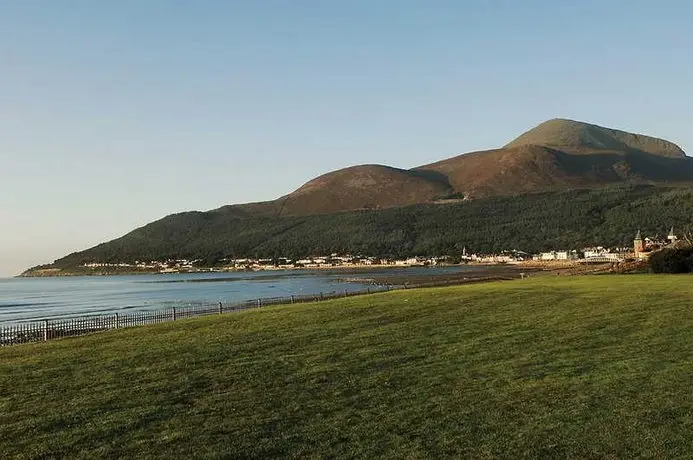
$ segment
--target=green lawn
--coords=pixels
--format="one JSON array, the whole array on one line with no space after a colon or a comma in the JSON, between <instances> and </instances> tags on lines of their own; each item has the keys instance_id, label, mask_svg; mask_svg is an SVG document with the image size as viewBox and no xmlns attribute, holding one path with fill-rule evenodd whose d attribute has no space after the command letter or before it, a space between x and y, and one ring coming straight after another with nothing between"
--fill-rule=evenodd
<instances>
[{"instance_id":1,"label":"green lawn","mask_svg":"<svg viewBox=\"0 0 693 460\"><path fill-rule=\"evenodd\" d=\"M401 291L313 304L280 307L96 334L85 337L0 349L0 458L202 457L206 458L269 457L317 458L332 457L389 458L478 457L676 457L692 455L693 445L693 276L616 275L575 277L540 277L515 281L444 288Z\"/></svg>"}]
</instances>

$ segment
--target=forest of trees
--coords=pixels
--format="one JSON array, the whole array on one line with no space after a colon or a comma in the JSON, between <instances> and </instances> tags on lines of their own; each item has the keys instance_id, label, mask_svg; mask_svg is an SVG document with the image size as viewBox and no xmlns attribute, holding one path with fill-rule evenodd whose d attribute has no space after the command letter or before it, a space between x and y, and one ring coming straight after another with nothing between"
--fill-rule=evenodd
<instances>
[{"instance_id":1,"label":"forest of trees","mask_svg":"<svg viewBox=\"0 0 693 460\"><path fill-rule=\"evenodd\" d=\"M210 263L225 257L285 257L296 258L314 254L347 253L386 257L421 255L459 255L464 247L480 254L512 249L534 252L555 249L577 249L591 245L630 246L637 229L648 235L663 234L672 226L682 231L693 222L693 188L633 186L480 199L458 203L421 205L399 208L296 217L240 217L224 208L207 212L189 212L169 216L138 229L118 239L66 257L55 262L55 267L66 268L94 261L108 263L173 259L201 259Z\"/></svg>"}]
</instances>

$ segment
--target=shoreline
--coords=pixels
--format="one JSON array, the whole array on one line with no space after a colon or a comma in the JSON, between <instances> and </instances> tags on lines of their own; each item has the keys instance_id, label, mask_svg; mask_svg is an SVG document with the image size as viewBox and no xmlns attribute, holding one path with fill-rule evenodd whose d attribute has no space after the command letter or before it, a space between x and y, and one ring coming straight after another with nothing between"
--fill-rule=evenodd
<instances>
[{"instance_id":1,"label":"shoreline","mask_svg":"<svg viewBox=\"0 0 693 460\"><path fill-rule=\"evenodd\" d=\"M370 277L355 277L344 280L346 282L379 285L395 285L416 287L420 286L424 287L429 284L444 283L451 285L508 280L521 279L543 272L543 270L502 264L492 265L480 265L474 265L475 270L425 274L425 273L408 274L404 273L394 274L376 274Z\"/></svg>"},{"instance_id":2,"label":"shoreline","mask_svg":"<svg viewBox=\"0 0 693 460\"><path fill-rule=\"evenodd\" d=\"M403 276L381 274L374 277L345 279L345 282L364 282L372 284L400 284L426 282L433 280L456 281L460 283L477 282L482 278L503 279L513 279L540 274L572 275L612 271L612 265L607 263L601 264L586 264L575 261L525 261L517 263L480 263L476 262L461 264L416 265L375 264L371 265L345 265L305 267L265 267L253 269L204 269L189 271L163 271L141 270L107 271L63 271L59 269L45 269L30 273L25 272L13 278L38 278L91 277L154 275L226 274L258 273L259 272L276 273L294 271L331 271L358 274L381 270L392 270L393 273L413 268L418 269L460 268L465 267L473 268L473 270L450 273L430 274L416 274L411 277ZM401 278L408 278L403 283Z\"/></svg>"},{"instance_id":3,"label":"shoreline","mask_svg":"<svg viewBox=\"0 0 693 460\"><path fill-rule=\"evenodd\" d=\"M114 276L149 275L192 274L227 273L244 273L311 270L346 270L365 271L381 269L437 268L450 267L459 267L509 266L518 266L518 264L469 263L465 264L410 265L381 264L363 265L326 265L306 267L270 266L252 269L219 269L209 268L187 271L166 271L143 269L138 270L108 271L87 270L83 271L65 271L61 269L42 269L34 271L29 270L12 278L37 278L87 276Z\"/></svg>"}]
</instances>

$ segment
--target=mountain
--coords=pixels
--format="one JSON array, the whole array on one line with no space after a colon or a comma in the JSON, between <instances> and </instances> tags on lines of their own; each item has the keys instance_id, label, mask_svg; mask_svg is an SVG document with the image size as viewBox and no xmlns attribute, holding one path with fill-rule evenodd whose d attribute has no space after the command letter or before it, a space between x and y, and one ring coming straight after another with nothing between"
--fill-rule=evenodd
<instances>
[{"instance_id":1,"label":"mountain","mask_svg":"<svg viewBox=\"0 0 693 460\"><path fill-rule=\"evenodd\" d=\"M320 214L366 209L382 209L416 204L437 202L442 198L472 198L598 187L616 184L662 184L693 183L693 161L676 144L660 139L566 119L553 119L540 124L500 148L490 150L467 153L408 170L379 165L362 165L345 168L322 175L308 182L293 192L274 201L238 206L256 215L273 216L290 216Z\"/></svg>"},{"instance_id":2,"label":"mountain","mask_svg":"<svg viewBox=\"0 0 693 460\"><path fill-rule=\"evenodd\" d=\"M667 205L682 208L693 180L693 162L677 145L665 140L566 119L554 119L540 124L500 148L464 154L408 170L379 165L358 165L327 173L308 182L289 194L272 201L231 205L207 212L190 212L168 216L112 241L58 260L52 266L65 269L84 263L163 259L173 257L215 259L226 257L294 255L333 252L359 252L371 254L406 254L454 251L462 240L472 249L511 247L527 250L548 248L567 235L575 242L606 244L623 240L636 224L632 217L623 217L624 211L644 215L629 202L648 195L648 207L674 193L676 198ZM572 196L596 200L596 205L583 201L578 210L585 216L560 239L555 233L561 231L561 224L572 220L570 213ZM587 225L593 216L616 212L620 223L595 235ZM674 207L659 212L661 222L648 216L650 224L674 225L685 224ZM565 207L556 214L538 212L536 206ZM525 234L532 231L544 236L540 241ZM671 192L671 186L685 186L680 192ZM506 233L506 228L513 228L516 235Z\"/></svg>"},{"instance_id":3,"label":"mountain","mask_svg":"<svg viewBox=\"0 0 693 460\"><path fill-rule=\"evenodd\" d=\"M524 133L506 145L505 148L510 148L531 145L541 145L558 148L570 153L593 153L601 150L617 152L639 152L669 158L685 158L685 154L682 149L675 144L668 141L640 134L635 134L623 131L607 128L592 124L565 119L554 119L542 123L534 128Z\"/></svg>"},{"instance_id":4,"label":"mountain","mask_svg":"<svg viewBox=\"0 0 693 460\"><path fill-rule=\"evenodd\" d=\"M652 184L693 183L693 161L676 145L668 141L638 134L634 134L586 123L563 119L555 119L543 123L521 135L500 149L468 153L417 168L423 171L435 171L445 175L457 194L472 197L521 194L533 192L603 186L616 183Z\"/></svg>"}]
</instances>

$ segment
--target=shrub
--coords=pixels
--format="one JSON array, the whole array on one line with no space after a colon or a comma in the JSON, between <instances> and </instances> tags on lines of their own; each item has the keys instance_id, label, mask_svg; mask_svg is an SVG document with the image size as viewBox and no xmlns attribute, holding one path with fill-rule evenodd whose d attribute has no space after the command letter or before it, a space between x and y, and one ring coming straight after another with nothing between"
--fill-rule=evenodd
<instances>
[{"instance_id":1,"label":"shrub","mask_svg":"<svg viewBox=\"0 0 693 460\"><path fill-rule=\"evenodd\" d=\"M693 248L689 247L687 248L674 249L668 248L658 251L651 255L648 262L650 269L655 273L687 273L693 271Z\"/></svg>"}]
</instances>

